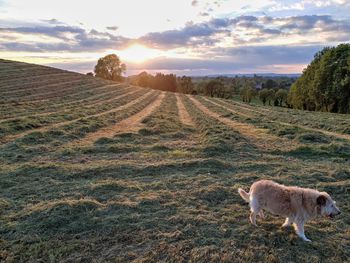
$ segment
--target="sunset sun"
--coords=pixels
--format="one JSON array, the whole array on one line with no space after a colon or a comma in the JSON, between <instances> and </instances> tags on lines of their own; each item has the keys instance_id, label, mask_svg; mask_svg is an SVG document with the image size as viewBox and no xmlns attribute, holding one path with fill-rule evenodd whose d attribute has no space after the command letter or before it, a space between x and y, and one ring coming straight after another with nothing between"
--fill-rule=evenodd
<instances>
[{"instance_id":1,"label":"sunset sun","mask_svg":"<svg viewBox=\"0 0 350 263\"><path fill-rule=\"evenodd\" d=\"M119 54L122 60L123 60L136 63L141 63L150 59L160 56L161 52L154 49L148 48L142 45L136 44L118 52L120 53Z\"/></svg>"}]
</instances>

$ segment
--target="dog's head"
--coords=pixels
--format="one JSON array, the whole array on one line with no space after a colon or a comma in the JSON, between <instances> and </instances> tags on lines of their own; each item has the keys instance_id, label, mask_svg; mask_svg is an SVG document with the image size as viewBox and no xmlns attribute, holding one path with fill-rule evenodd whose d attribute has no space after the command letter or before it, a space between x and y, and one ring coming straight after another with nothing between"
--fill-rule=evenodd
<instances>
[{"instance_id":1,"label":"dog's head","mask_svg":"<svg viewBox=\"0 0 350 263\"><path fill-rule=\"evenodd\" d=\"M336 205L336 202L332 200L332 199L327 192L323 192L316 198L317 205L320 209L320 214L327 217L331 219L335 217L337 215L341 214L340 210L339 209Z\"/></svg>"}]
</instances>

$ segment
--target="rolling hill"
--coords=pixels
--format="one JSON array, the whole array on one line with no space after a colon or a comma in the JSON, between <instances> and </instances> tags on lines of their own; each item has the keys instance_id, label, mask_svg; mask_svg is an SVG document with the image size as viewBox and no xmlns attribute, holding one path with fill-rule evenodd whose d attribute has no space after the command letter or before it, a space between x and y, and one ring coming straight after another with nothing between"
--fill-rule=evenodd
<instances>
[{"instance_id":1,"label":"rolling hill","mask_svg":"<svg viewBox=\"0 0 350 263\"><path fill-rule=\"evenodd\" d=\"M344 262L350 259L350 160L350 115L345 115L249 105L236 101L164 92L115 83L75 73L47 67L5 60L0 61L0 262L9 262L199 262ZM284 219L270 215L264 220L258 219L258 228L249 224L249 207L237 193L238 186L248 189L251 183L260 178L272 179L284 184L315 188L329 192L337 202L343 214L331 222L326 218L309 222L304 230L313 243L305 243L299 239L291 228L280 229Z\"/></svg>"}]
</instances>

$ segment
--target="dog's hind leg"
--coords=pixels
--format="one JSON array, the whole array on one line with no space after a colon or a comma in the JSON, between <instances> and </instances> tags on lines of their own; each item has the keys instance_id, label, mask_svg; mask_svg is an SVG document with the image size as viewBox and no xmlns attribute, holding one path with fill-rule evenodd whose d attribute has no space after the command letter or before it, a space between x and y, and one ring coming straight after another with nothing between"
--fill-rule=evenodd
<instances>
[{"instance_id":1,"label":"dog's hind leg","mask_svg":"<svg viewBox=\"0 0 350 263\"><path fill-rule=\"evenodd\" d=\"M310 242L312 241L306 237L304 231L304 222L298 222L294 224L295 232L296 230L297 235L305 241Z\"/></svg>"},{"instance_id":2,"label":"dog's hind leg","mask_svg":"<svg viewBox=\"0 0 350 263\"><path fill-rule=\"evenodd\" d=\"M259 213L259 215L263 220L265 217L263 210L261 209Z\"/></svg>"},{"instance_id":3,"label":"dog's hind leg","mask_svg":"<svg viewBox=\"0 0 350 263\"><path fill-rule=\"evenodd\" d=\"M293 222L293 220L289 217L288 216L282 226L282 227L286 227L291 225Z\"/></svg>"},{"instance_id":4,"label":"dog's hind leg","mask_svg":"<svg viewBox=\"0 0 350 263\"><path fill-rule=\"evenodd\" d=\"M250 215L250 219L251 223L255 226L257 226L256 221L256 213L252 211Z\"/></svg>"},{"instance_id":5,"label":"dog's hind leg","mask_svg":"<svg viewBox=\"0 0 350 263\"><path fill-rule=\"evenodd\" d=\"M250 201L250 206L251 210L250 219L251 223L255 226L257 226L256 221L256 217L259 213L260 214L261 207L259 205L256 199L255 200L253 196L251 196Z\"/></svg>"}]
</instances>

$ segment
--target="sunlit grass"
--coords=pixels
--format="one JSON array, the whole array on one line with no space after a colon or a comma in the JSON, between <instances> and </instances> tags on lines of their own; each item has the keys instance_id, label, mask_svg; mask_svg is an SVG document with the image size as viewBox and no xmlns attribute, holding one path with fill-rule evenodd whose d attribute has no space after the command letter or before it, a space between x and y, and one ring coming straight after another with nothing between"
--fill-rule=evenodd
<instances>
[{"instance_id":1,"label":"sunlit grass","mask_svg":"<svg viewBox=\"0 0 350 263\"><path fill-rule=\"evenodd\" d=\"M214 104L199 97L194 97L222 118L249 125L254 128L246 134L201 111L188 96L179 95L193 122L193 127L183 124L179 115L175 95L168 92L160 106L140 122L141 129L96 138L81 145L73 143L104 128L109 127L143 110L156 99L158 92L150 93L140 102L122 110L117 109L150 91L141 89L125 97L113 99L133 88L112 87L96 89L86 83L86 92L76 92L75 84L62 84L62 89L71 89L68 94L57 92L49 96L50 88L44 87L50 77L44 75L33 80L34 73L45 73L45 69L20 64L23 73L0 85L0 93L5 92L7 97L0 102L0 118L11 117L17 121L0 121L0 132L8 136L19 136L0 144L0 262L75 262L80 261L95 262L157 262L161 261L196 262L235 262L239 259L243 262L346 262L349 257L349 201L350 178L349 161L350 144L348 140L294 126L301 123L307 128L317 128L341 134L348 122L348 116L304 112L242 104L236 101L213 99ZM250 209L237 193L237 187L248 188L252 182L261 178L272 179L284 184L315 188L327 191L333 196L343 213L335 220L320 219L306 224L306 232L313 242L307 244L299 239L292 229L280 229L283 219L268 214L266 219L258 221L259 228L251 226L248 219ZM30 102L20 103L27 98L9 90L22 89L27 80L38 86L37 92L30 92L31 85L24 86L31 95L41 99L34 104ZM254 131L265 130L266 138ZM272 138L276 139L273 145L264 142ZM54 124L49 130L35 130ZM52 112L44 116L35 115L47 111ZM103 86L110 83L102 81L96 84ZM290 122L290 125L281 125L276 122ZM292 148L284 147L286 141ZM7 67L0 63L1 70Z\"/></svg>"}]
</instances>

